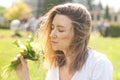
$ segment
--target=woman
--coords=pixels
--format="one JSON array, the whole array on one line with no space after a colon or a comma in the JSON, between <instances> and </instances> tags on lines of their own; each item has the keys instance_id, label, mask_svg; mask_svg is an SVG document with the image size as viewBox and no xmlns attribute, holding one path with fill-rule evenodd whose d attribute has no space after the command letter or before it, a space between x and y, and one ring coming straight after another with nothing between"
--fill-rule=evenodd
<instances>
[{"instance_id":1,"label":"woman","mask_svg":"<svg viewBox=\"0 0 120 80\"><path fill-rule=\"evenodd\" d=\"M46 54L46 59L49 64L50 68L47 74L46 79L47 80L112 80L112 66L111 62L107 59L107 57L100 53L88 48L87 47L90 36L91 28L91 18L90 14L86 8L83 5L74 3L65 3L67 4L59 5L54 7L46 14L47 16L45 23L41 26L41 35L43 34L42 38L41 38L43 42L41 43L45 46L44 47ZM21 55L17 58L20 58L21 62L21 63L16 69L17 75L19 76L20 80L30 80L29 75L29 71L26 62L22 57Z\"/></svg>"}]
</instances>

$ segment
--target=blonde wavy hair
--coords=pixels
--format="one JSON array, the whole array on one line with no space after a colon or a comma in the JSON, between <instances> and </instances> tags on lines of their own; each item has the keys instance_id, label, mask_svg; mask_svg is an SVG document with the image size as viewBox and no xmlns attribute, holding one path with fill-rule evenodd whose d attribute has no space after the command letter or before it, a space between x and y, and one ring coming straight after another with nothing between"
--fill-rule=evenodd
<instances>
[{"instance_id":1,"label":"blonde wavy hair","mask_svg":"<svg viewBox=\"0 0 120 80\"><path fill-rule=\"evenodd\" d=\"M52 46L51 48L51 43L50 38L51 28L52 22L56 14L59 14L64 15L68 17L72 20L72 23L74 31L75 36L74 37L70 45L69 50L70 50L72 54L68 54L67 56L70 56L71 62L71 66L69 67L69 71L73 71L80 70L85 62L86 62L87 56L88 55L87 52L87 47L90 35L91 29L91 18L90 14L86 8L86 7L81 4L75 3L64 3L66 4L61 4L53 7L45 16L46 16L44 21L45 21L41 27L40 26L40 31L41 39L40 37L41 43L42 45L45 53L46 61L49 63L50 67L54 67L58 66L60 67L64 65L65 65L66 61L66 59L64 53L61 51L53 51Z\"/></svg>"}]
</instances>

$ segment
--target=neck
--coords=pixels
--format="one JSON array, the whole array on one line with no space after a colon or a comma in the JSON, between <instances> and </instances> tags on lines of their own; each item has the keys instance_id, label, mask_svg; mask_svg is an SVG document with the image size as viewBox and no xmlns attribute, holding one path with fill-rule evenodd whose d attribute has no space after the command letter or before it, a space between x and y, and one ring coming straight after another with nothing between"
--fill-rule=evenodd
<instances>
[{"instance_id":1,"label":"neck","mask_svg":"<svg viewBox=\"0 0 120 80\"><path fill-rule=\"evenodd\" d=\"M71 60L69 56L67 55L71 53L67 50L62 51L64 52L66 60L66 62L65 66L68 66L69 68Z\"/></svg>"}]
</instances>

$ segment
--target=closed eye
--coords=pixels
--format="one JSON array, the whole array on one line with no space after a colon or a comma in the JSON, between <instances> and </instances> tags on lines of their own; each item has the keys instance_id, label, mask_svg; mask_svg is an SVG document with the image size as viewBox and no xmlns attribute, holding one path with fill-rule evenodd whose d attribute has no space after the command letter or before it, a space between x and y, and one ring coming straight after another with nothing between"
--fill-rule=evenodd
<instances>
[{"instance_id":1,"label":"closed eye","mask_svg":"<svg viewBox=\"0 0 120 80\"><path fill-rule=\"evenodd\" d=\"M65 31L64 26L58 25L57 24L56 29L60 32L64 32ZM55 27L54 24L52 24L51 29L52 30L54 30Z\"/></svg>"},{"instance_id":2,"label":"closed eye","mask_svg":"<svg viewBox=\"0 0 120 80\"><path fill-rule=\"evenodd\" d=\"M64 30L62 29L58 29L59 32L64 32Z\"/></svg>"}]
</instances>

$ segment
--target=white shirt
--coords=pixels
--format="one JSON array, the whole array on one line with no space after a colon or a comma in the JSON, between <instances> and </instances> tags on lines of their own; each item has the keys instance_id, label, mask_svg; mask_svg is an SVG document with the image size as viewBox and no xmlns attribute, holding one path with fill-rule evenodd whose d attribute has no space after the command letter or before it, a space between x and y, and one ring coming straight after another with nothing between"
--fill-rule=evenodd
<instances>
[{"instance_id":1,"label":"white shirt","mask_svg":"<svg viewBox=\"0 0 120 80\"><path fill-rule=\"evenodd\" d=\"M94 50L89 49L88 52L88 57L86 62L83 66L81 70L77 71L73 76L71 80L112 80L112 75L113 67L111 63L106 56L98 52L97 52ZM47 75L46 80L59 80L59 69L58 67L53 69L52 69L48 71Z\"/></svg>"}]
</instances>

